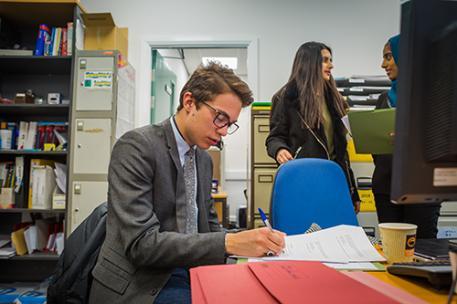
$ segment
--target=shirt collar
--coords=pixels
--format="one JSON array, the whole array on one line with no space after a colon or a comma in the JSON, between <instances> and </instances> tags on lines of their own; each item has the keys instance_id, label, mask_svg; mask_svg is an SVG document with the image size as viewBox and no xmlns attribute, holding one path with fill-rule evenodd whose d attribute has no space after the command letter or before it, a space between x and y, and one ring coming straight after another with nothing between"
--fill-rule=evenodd
<instances>
[{"instance_id":1,"label":"shirt collar","mask_svg":"<svg viewBox=\"0 0 457 304\"><path fill-rule=\"evenodd\" d=\"M195 149L195 145L193 146L189 146L189 144L185 141L176 124L175 117L176 116L172 116L171 118L170 116L170 121L175 138L178 152L181 163L181 165L184 165L185 155L186 152L191 148Z\"/></svg>"}]
</instances>

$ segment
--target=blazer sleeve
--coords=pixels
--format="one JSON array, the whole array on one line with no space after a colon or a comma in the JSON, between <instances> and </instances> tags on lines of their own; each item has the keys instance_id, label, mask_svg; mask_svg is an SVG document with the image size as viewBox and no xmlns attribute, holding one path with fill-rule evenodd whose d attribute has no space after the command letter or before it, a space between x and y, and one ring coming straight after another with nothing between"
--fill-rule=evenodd
<instances>
[{"instance_id":1,"label":"blazer sleeve","mask_svg":"<svg viewBox=\"0 0 457 304\"><path fill-rule=\"evenodd\" d=\"M276 161L276 156L279 150L284 148L291 152L291 149L288 144L289 134L289 127L290 129L289 121L287 118L287 109L285 100L281 91L273 95L272 102L272 106L270 118L270 129L269 134L266 139L266 143L267 151L268 155Z\"/></svg>"},{"instance_id":2,"label":"blazer sleeve","mask_svg":"<svg viewBox=\"0 0 457 304\"><path fill-rule=\"evenodd\" d=\"M153 266L159 268L182 267L190 267L207 264L216 264L224 262L225 254L225 232L186 234L173 231L163 231L159 220L154 209L161 204L173 203L167 193L176 191L176 185L169 183L174 178L172 169L158 171L158 167L164 165L157 162L164 159L169 151L158 146L162 144L150 139L146 134L134 131L126 134L118 141L113 149L109 172L109 196L108 229L112 229L119 234L116 239L120 240L120 244L114 244L118 248L122 248L123 254L135 265L139 267ZM160 179L160 189L155 188L154 179ZM170 174L171 178L167 179L164 174ZM164 192L162 200L159 194ZM118 227L109 227L114 224Z\"/></svg>"}]
</instances>

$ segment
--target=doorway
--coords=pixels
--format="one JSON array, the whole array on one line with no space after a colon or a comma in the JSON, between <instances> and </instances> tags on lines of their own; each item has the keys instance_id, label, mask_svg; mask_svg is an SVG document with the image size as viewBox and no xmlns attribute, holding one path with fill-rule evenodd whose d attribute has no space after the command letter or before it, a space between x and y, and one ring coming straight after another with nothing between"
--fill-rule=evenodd
<instances>
[{"instance_id":1,"label":"doorway","mask_svg":"<svg viewBox=\"0 0 457 304\"><path fill-rule=\"evenodd\" d=\"M152 48L151 100L150 119L150 124L158 123L170 116L174 113L179 103L179 94L182 88L190 76L200 64L204 64L209 61L215 61L228 66L243 80L248 82L247 65L247 47L236 47L182 47Z\"/></svg>"}]
</instances>

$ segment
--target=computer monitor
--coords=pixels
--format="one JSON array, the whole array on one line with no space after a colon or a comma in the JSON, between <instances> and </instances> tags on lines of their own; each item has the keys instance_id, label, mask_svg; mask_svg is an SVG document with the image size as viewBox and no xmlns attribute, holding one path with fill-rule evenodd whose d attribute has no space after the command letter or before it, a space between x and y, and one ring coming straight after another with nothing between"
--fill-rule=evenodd
<instances>
[{"instance_id":1,"label":"computer monitor","mask_svg":"<svg viewBox=\"0 0 457 304\"><path fill-rule=\"evenodd\" d=\"M391 198L394 203L402 204L419 203L436 203L444 201L457 201L457 0L413 0L403 4L401 11L401 29L399 63L399 74L397 86L398 101L397 105Z\"/></svg>"}]
</instances>

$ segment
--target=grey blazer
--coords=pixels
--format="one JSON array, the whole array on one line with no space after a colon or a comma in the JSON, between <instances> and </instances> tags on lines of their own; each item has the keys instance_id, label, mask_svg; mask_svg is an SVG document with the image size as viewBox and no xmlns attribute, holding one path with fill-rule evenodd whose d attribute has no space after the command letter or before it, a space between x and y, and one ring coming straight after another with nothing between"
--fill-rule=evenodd
<instances>
[{"instance_id":1,"label":"grey blazer","mask_svg":"<svg viewBox=\"0 0 457 304\"><path fill-rule=\"evenodd\" d=\"M196 149L198 218L199 234L184 234L186 221L185 190L182 167L179 158L175 139L169 119L159 125L147 126L130 131L121 137L114 146L111 158L108 178L109 182L108 203L107 232L97 263L92 272L94 278L90 294L90 303L152 303L169 278L174 267L190 267L202 265L224 263L225 253L225 233L221 231L211 199L212 162L208 152Z\"/></svg>"}]
</instances>

